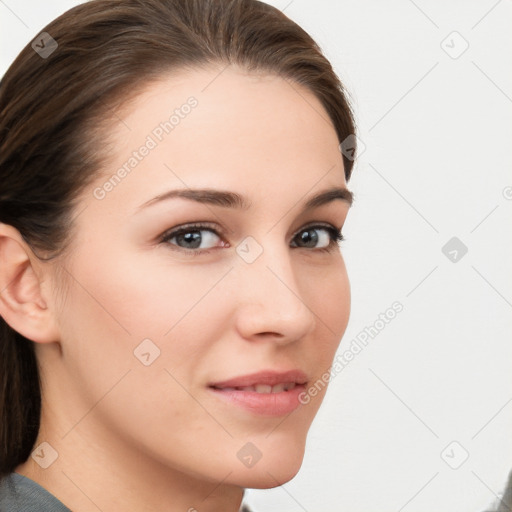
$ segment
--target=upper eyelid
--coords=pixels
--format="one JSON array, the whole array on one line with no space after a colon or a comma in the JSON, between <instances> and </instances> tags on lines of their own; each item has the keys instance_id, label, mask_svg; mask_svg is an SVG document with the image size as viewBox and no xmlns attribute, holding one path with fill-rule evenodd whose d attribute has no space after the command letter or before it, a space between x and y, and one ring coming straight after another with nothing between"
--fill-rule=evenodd
<instances>
[{"instance_id":1,"label":"upper eyelid","mask_svg":"<svg viewBox=\"0 0 512 512\"><path fill-rule=\"evenodd\" d=\"M183 224L167 230L161 235L161 239L166 239L173 238L173 235L184 231L207 230L213 232L219 236L225 236L225 231L209 224L208 222L203 222L199 221L197 222ZM327 222L317 221L311 221L310 223L306 223L293 233L292 237L295 237L299 233L309 227L323 227L327 229L332 228L339 230L335 225Z\"/></svg>"},{"instance_id":2,"label":"upper eyelid","mask_svg":"<svg viewBox=\"0 0 512 512\"><path fill-rule=\"evenodd\" d=\"M220 236L225 236L223 230L213 226L207 223L199 222L194 223L189 223L177 226L169 229L164 232L160 237L160 239L167 238L171 238L177 233L191 231L207 230L215 233Z\"/></svg>"}]
</instances>

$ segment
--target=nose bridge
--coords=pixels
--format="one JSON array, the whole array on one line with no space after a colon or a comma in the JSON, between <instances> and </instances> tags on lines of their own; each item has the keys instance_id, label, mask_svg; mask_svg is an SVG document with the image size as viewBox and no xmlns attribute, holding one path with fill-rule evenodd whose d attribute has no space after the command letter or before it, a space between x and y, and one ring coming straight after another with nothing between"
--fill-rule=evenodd
<instances>
[{"instance_id":1,"label":"nose bridge","mask_svg":"<svg viewBox=\"0 0 512 512\"><path fill-rule=\"evenodd\" d=\"M247 245L242 242L236 250L241 259L238 263L237 274L236 278L238 283L237 290L238 326L245 338L264 333L272 333L284 340L292 341L306 335L314 326L314 316L307 305L297 281L289 248L282 243L267 237L266 244L259 244L254 239L246 241Z\"/></svg>"}]
</instances>

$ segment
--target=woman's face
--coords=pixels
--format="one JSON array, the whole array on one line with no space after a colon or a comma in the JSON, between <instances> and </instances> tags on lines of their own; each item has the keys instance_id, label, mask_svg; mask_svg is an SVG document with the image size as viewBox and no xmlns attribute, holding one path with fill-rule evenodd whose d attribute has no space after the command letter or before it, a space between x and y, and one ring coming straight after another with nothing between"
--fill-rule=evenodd
<instances>
[{"instance_id":1,"label":"woman's face","mask_svg":"<svg viewBox=\"0 0 512 512\"><path fill-rule=\"evenodd\" d=\"M348 322L350 306L349 283L342 255L331 231L342 229L350 204L341 191L305 207L317 194L347 186L337 136L325 110L309 90L276 76L257 76L232 67L182 72L152 84L125 110L108 136L112 141L111 161L93 185L86 190L76 211L76 232L70 256L62 261L70 284L57 316L62 350L51 352L38 345L48 400L45 421L54 422L70 448L75 439L87 439L101 451L106 460L169 468L198 478L250 487L272 487L291 479L301 466L307 432L325 393L325 377ZM316 393L307 390L317 382Z\"/></svg>"}]
</instances>

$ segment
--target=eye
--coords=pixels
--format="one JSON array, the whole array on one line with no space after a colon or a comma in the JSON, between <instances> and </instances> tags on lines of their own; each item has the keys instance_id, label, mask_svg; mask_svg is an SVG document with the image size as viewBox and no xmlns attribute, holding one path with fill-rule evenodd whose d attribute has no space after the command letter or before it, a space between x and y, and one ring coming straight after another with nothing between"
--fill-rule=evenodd
<instances>
[{"instance_id":1,"label":"eye","mask_svg":"<svg viewBox=\"0 0 512 512\"><path fill-rule=\"evenodd\" d=\"M207 225L201 224L192 224L183 226L166 233L165 232L160 242L170 243L172 245L176 245L178 250L184 250L196 254L209 252L208 250L214 247L217 240L222 240L217 232L212 228ZM226 245L223 241L221 247Z\"/></svg>"},{"instance_id":2,"label":"eye","mask_svg":"<svg viewBox=\"0 0 512 512\"><path fill-rule=\"evenodd\" d=\"M225 247L229 247L229 243L225 242L215 229L206 224L197 223L193 224L184 225L166 232L160 237L160 242L171 246L172 249L183 252L192 256L209 253L212 249ZM300 248L313 249L317 251L330 251L338 247L338 243L344 239L341 231L331 225L313 225L302 229L294 235L291 245L293 247Z\"/></svg>"},{"instance_id":3,"label":"eye","mask_svg":"<svg viewBox=\"0 0 512 512\"><path fill-rule=\"evenodd\" d=\"M340 242L344 240L344 238L340 230L330 225L314 225L302 229L294 238L294 240L298 238L299 244L305 244L298 247L311 248L327 251L332 250Z\"/></svg>"}]
</instances>

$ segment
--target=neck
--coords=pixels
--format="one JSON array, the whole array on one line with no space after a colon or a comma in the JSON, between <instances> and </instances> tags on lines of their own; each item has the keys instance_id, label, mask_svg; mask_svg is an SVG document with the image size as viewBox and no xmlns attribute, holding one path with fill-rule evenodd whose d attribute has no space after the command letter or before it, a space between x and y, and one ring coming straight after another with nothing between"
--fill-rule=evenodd
<instances>
[{"instance_id":1,"label":"neck","mask_svg":"<svg viewBox=\"0 0 512 512\"><path fill-rule=\"evenodd\" d=\"M239 512L244 491L240 486L223 484L226 475L219 475L219 481L206 481L197 476L171 468L157 459L158 454L147 454L120 439L114 438L107 432L92 428L95 423L85 420L66 434L69 429L60 429L50 421L43 406L39 435L35 447L46 441L59 455L47 469L42 469L31 457L24 463L16 467L15 471L33 480L47 490L74 512L97 512L101 510L113 510L159 512L163 510L170 512L214 512L219 510ZM44 456L49 456L49 449Z\"/></svg>"}]
</instances>

